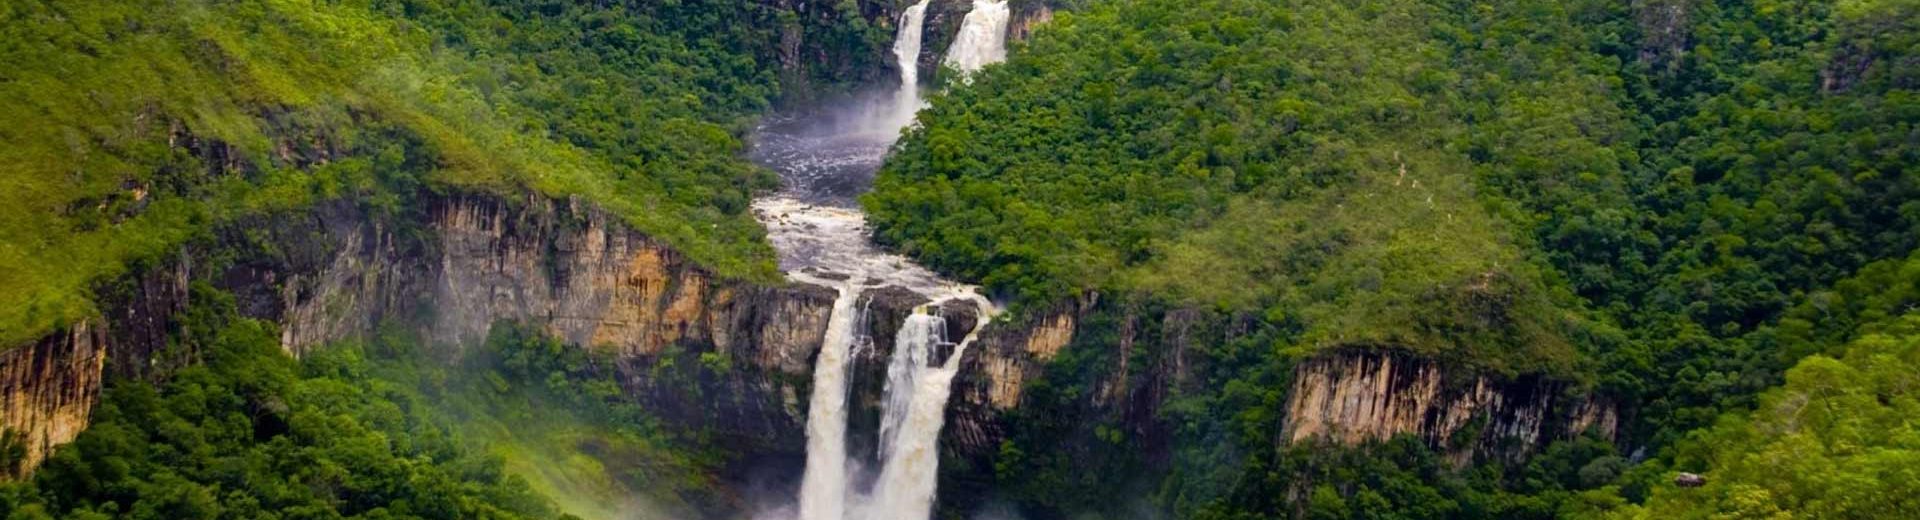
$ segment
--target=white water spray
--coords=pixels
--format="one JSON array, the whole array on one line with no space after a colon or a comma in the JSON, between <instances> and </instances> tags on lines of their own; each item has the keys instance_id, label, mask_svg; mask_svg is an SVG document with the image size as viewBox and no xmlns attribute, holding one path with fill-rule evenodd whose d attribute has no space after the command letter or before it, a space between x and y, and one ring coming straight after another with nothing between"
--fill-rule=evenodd
<instances>
[{"instance_id":1,"label":"white water spray","mask_svg":"<svg viewBox=\"0 0 1920 520\"><path fill-rule=\"evenodd\" d=\"M924 16L930 0L922 0L908 8L901 14L898 31L893 49L900 72L901 84L888 119L895 131L911 123L915 114L922 106L918 85L918 57L920 53L924 24Z\"/></svg>"},{"instance_id":2,"label":"white water spray","mask_svg":"<svg viewBox=\"0 0 1920 520\"><path fill-rule=\"evenodd\" d=\"M888 399L884 422L895 424L892 440L882 449L883 465L871 502L866 509L868 520L924 520L931 515L937 481L938 457L938 438L944 424L944 412L951 390L952 379L957 375L966 350L992 318L993 306L985 298L969 292L955 297L974 301L982 313L975 327L954 349L947 359L937 366L928 366L939 336L922 331L927 328L944 329L944 320L918 313L903 326L896 348L905 350L911 342L916 351L908 354L910 360L911 376L902 378L901 387L896 392L890 366ZM898 361L904 354L896 349L893 357Z\"/></svg>"},{"instance_id":3,"label":"white water spray","mask_svg":"<svg viewBox=\"0 0 1920 520\"><path fill-rule=\"evenodd\" d=\"M901 13L894 49L902 83L889 108L863 111L852 133L839 124L831 135L773 133L756 140L757 160L770 161L788 185L788 193L756 200L753 207L779 255L781 269L796 281L837 288L838 293L816 363L807 422L807 454L798 503L798 520L926 520L931 514L937 481L938 441L953 380L969 345L991 320L996 308L972 288L946 280L902 257L878 249L870 241L864 215L849 202L861 185L847 183L878 168L887 148L925 103L920 97L917 66L928 0L921 0ZM880 475L870 496L850 488L851 459L846 452L850 383L848 371L861 319L855 306L863 290L888 285L904 287L939 304L963 300L977 305L980 313L975 327L942 362L934 357L947 344L944 320L919 308L901 327L889 362L879 439ZM1006 1L975 0L943 62L964 74L1004 60L1009 13Z\"/></svg>"},{"instance_id":4,"label":"white water spray","mask_svg":"<svg viewBox=\"0 0 1920 520\"><path fill-rule=\"evenodd\" d=\"M963 73L973 73L987 65L1004 61L1006 57L1005 44L1010 16L1010 10L1005 0L974 0L972 10L963 18L962 26L944 60L945 64Z\"/></svg>"},{"instance_id":5,"label":"white water spray","mask_svg":"<svg viewBox=\"0 0 1920 520\"><path fill-rule=\"evenodd\" d=\"M847 404L850 385L846 375L851 346L856 336L854 304L858 299L861 290L851 284L836 284L839 292L832 309L824 341L815 366L807 426L807 454L800 495L800 520L844 520L848 487L848 461L846 452Z\"/></svg>"},{"instance_id":6,"label":"white water spray","mask_svg":"<svg viewBox=\"0 0 1920 520\"><path fill-rule=\"evenodd\" d=\"M936 348L945 343L945 319L918 310L903 323L897 335L894 350L890 358L884 389L885 398L878 447L881 460L887 459L907 418L917 384Z\"/></svg>"}]
</instances>

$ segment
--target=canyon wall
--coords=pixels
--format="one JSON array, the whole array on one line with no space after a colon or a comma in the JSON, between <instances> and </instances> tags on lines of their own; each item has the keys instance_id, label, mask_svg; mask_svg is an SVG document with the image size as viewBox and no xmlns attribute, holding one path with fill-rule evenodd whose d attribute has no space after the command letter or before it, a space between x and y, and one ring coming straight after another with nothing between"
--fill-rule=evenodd
<instances>
[{"instance_id":1,"label":"canyon wall","mask_svg":"<svg viewBox=\"0 0 1920 520\"><path fill-rule=\"evenodd\" d=\"M1172 394L1195 389L1196 372L1208 362L1203 346L1227 344L1248 336L1255 320L1245 316L1226 316L1190 309L1141 309L1091 296L1056 308L1018 326L996 329L971 356L958 381L945 445L959 455L987 463L1007 436L1005 416L1034 405L1023 395L1038 379L1051 378L1050 386L1076 386L1082 394L1074 403L1049 402L1047 408L1067 407L1088 420L1114 425L1128 433L1128 445L1150 463L1167 460L1173 438L1162 412ZM1539 375L1504 377L1466 367L1457 367L1386 348L1332 348L1295 362L1285 398L1281 443L1327 442L1349 447L1411 434L1461 464L1477 459L1520 461L1549 442L1591 433L1613 440L1619 423L1615 404L1574 383ZM1070 348L1102 351L1074 362L1085 367L1049 375L1049 364Z\"/></svg>"},{"instance_id":2,"label":"canyon wall","mask_svg":"<svg viewBox=\"0 0 1920 520\"><path fill-rule=\"evenodd\" d=\"M1517 461L1548 441L1570 438L1591 431L1611 440L1615 434L1618 420L1612 404L1570 389L1566 383L1533 376L1504 380L1463 370L1448 371L1434 361L1388 351L1348 349L1297 364L1287 404L1285 442L1324 440L1348 446L1410 434L1445 452L1459 465L1477 455Z\"/></svg>"},{"instance_id":3,"label":"canyon wall","mask_svg":"<svg viewBox=\"0 0 1920 520\"><path fill-rule=\"evenodd\" d=\"M13 467L0 467L0 478L31 470L44 460L54 447L71 441L87 426L90 412L99 394L106 348L105 329L83 321L62 332L0 353L0 426L10 435L8 441L22 443L24 459L12 462Z\"/></svg>"},{"instance_id":4,"label":"canyon wall","mask_svg":"<svg viewBox=\"0 0 1920 520\"><path fill-rule=\"evenodd\" d=\"M571 343L612 353L628 390L668 422L713 433L745 453L797 454L803 449L804 399L835 296L831 289L803 284L770 286L718 279L665 246L621 225L615 217L577 202L531 197L511 201L488 196L433 197L414 216L370 216L351 204L325 204L313 211L257 218L223 229L211 243L184 248L182 253L102 291L103 316L0 354L0 388L6 427L27 437L27 469L82 430L107 377L154 379L170 365L163 350L174 328L172 318L187 307L190 279L203 280L234 295L242 314L279 323L282 346L295 357L330 342L365 338L384 323L398 324L437 345L479 345L497 321L527 322ZM882 375L900 321L927 300L904 290L873 290L859 304L867 316L856 361L860 369ZM877 414L883 377L874 374L855 385L856 406L867 415ZM961 338L977 319L969 306L933 307L948 318L950 337ZM719 354L724 371L701 366L701 354ZM238 258L214 268L208 258Z\"/></svg>"},{"instance_id":5,"label":"canyon wall","mask_svg":"<svg viewBox=\"0 0 1920 520\"><path fill-rule=\"evenodd\" d=\"M374 216L344 202L235 224L206 245L191 247L102 293L102 317L0 354L0 389L6 427L26 437L28 469L83 428L103 382L110 377L151 379L175 364L164 355L173 315L187 307L189 280L204 280L234 295L243 314L280 323L284 348L296 356L330 342L363 338L385 323L399 324L431 343L477 345L498 320L531 323L571 343L612 353L627 391L670 425L707 432L746 458L797 457L804 450L805 398L835 292L806 284L771 286L719 279L657 242L625 228L616 218L574 201L457 195L432 197L412 215ZM957 457L988 462L1008 434L1007 419L1028 403L1029 386L1068 350L1099 356L1088 392L1074 405L1119 423L1147 460L1164 460L1172 436L1160 413L1169 396L1190 383L1200 347L1244 336L1248 320L1183 309L1135 310L1091 295L988 328L962 361L941 445ZM1609 436L1616 421L1611 405L1570 395L1565 384L1537 378L1503 380L1396 354L1350 348L1299 362L1287 403L1286 442L1323 439L1348 445L1410 433L1457 456L1519 457L1546 441L1594 428ZM897 326L926 299L897 288L865 292L860 340L854 348L852 421L856 454L878 420L885 368ZM933 306L948 321L948 338L963 338L978 318L968 305ZM234 254L231 248L272 250L272 254ZM215 267L205 258L239 258Z\"/></svg>"}]
</instances>

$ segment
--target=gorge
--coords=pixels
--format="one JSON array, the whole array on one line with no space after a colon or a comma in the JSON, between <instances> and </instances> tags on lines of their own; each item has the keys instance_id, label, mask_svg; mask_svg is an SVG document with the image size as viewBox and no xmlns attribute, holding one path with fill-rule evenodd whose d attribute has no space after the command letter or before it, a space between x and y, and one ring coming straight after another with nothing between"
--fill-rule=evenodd
<instances>
[{"instance_id":1,"label":"gorge","mask_svg":"<svg viewBox=\"0 0 1920 520\"><path fill-rule=\"evenodd\" d=\"M878 520L1405 518L1909 517L1919 342L1920 223L1914 63L1920 11L1906 1L1736 3L1571 1L939 0L596 2L512 0L277 2L20 0L0 14L0 402L0 518L376 518Z\"/></svg>"},{"instance_id":2,"label":"gorge","mask_svg":"<svg viewBox=\"0 0 1920 520\"><path fill-rule=\"evenodd\" d=\"M754 204L782 259L782 267L794 281L834 286L837 293L824 342L816 358L807 422L806 464L797 505L799 520L888 519L926 519L932 513L938 460L937 445L953 378L969 345L992 321L995 307L971 287L947 281L899 256L884 253L869 242L863 214L850 206L851 196L866 190L858 181L830 179L828 185L853 187L854 193L796 190ZM850 111L869 115L867 121L854 121L852 134L830 127L828 136L763 136L759 141L784 149L767 156L785 159L766 162L793 186L819 185L823 177L871 176L878 168L897 131L911 125L913 116L921 107L917 61L927 1L923 0L902 12L895 44L900 85L890 107L826 107L823 112ZM888 366L875 457L847 456L850 353L862 339L854 305L865 290L897 286L931 299L936 306L949 301L974 304L974 326L943 360L935 356L944 343L945 321L917 307L901 326ZM963 75L1004 59L1005 3L980 1L964 21L947 61ZM849 473L861 458L879 461L878 478L870 492L853 488ZM870 339L857 347L873 350Z\"/></svg>"}]
</instances>

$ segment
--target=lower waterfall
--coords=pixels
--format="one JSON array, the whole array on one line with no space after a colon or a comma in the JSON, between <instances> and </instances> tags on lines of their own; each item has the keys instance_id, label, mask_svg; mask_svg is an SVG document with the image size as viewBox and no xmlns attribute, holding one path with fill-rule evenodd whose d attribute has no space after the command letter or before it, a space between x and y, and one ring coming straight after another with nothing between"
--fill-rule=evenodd
<instances>
[{"instance_id":1,"label":"lower waterfall","mask_svg":"<svg viewBox=\"0 0 1920 520\"><path fill-rule=\"evenodd\" d=\"M847 451L848 368L857 334L858 301L862 286L840 282L827 333L816 363L807 426L806 464L800 491L798 518L802 520L925 520L931 514L937 480L939 438L953 378L957 375L965 351L992 317L992 303L968 289L950 290L935 303L966 301L977 304L981 313L974 329L942 360L937 359L940 348L948 345L945 320L922 307L904 321L897 334L889 360L878 447L881 470L871 494L859 494L850 488L849 470L853 459ZM795 279L812 283L825 282L808 274L794 273Z\"/></svg>"},{"instance_id":2,"label":"lower waterfall","mask_svg":"<svg viewBox=\"0 0 1920 520\"><path fill-rule=\"evenodd\" d=\"M848 487L848 461L846 451L847 405L850 383L846 375L852 345L857 335L854 305L860 294L859 288L850 284L838 284L838 295L832 308L827 330L815 367L806 431L807 443L806 460L799 500L800 520L843 520L845 516Z\"/></svg>"},{"instance_id":3,"label":"lower waterfall","mask_svg":"<svg viewBox=\"0 0 1920 520\"><path fill-rule=\"evenodd\" d=\"M902 324L895 341L895 349L890 357L884 389L884 411L879 428L878 450L881 460L887 459L906 420L917 385L935 349L945 343L945 319L918 311Z\"/></svg>"},{"instance_id":4,"label":"lower waterfall","mask_svg":"<svg viewBox=\"0 0 1920 520\"><path fill-rule=\"evenodd\" d=\"M883 418L881 450L882 470L866 512L866 520L924 520L931 515L938 475L938 443L953 379L957 374L965 351L992 316L983 315L973 331L957 345L944 361L931 367L937 348L944 345L945 321L939 317L916 313L901 328L889 370L886 407ZM983 312L991 312L991 305L976 296ZM900 377L895 377L893 366L905 367Z\"/></svg>"}]
</instances>

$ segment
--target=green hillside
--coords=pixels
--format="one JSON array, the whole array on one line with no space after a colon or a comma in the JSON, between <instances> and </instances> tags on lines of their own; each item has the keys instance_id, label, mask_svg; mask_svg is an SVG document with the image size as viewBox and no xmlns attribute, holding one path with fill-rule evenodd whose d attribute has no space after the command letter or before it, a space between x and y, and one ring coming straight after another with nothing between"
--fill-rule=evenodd
<instances>
[{"instance_id":1,"label":"green hillside","mask_svg":"<svg viewBox=\"0 0 1920 520\"><path fill-rule=\"evenodd\" d=\"M1386 1L1114 0L1059 18L1010 59L935 99L865 198L879 240L1035 309L1092 290L1148 309L1175 306L1256 318L1228 344L1202 346L1202 382L1172 398L1174 469L1154 499L1184 517L1560 517L1602 512L1672 486L1670 470L1729 474L1735 483L1684 496L1660 492L1639 511L1650 517L1772 502L1780 511L1865 517L1912 509L1899 499L1910 475L1886 473L1913 449L1898 432L1856 438L1817 428L1781 441L1777 403L1810 393L1801 374L1832 372L1832 359L1802 357L1820 352L1859 371L1890 370L1901 336L1888 320L1912 309L1914 272L1900 263L1920 245L1920 67L1920 3L1904 0L1706 2ZM1611 484L1631 462L1615 447L1563 442L1523 468L1450 470L1423 446L1395 444L1341 452L1272 449L1292 359L1329 346L1410 350L1498 372L1546 373L1582 381L1630 406L1618 446L1642 448L1655 459ZM1834 478L1873 487L1827 505L1799 481L1765 481L1753 458L1780 453L1793 438L1828 443ZM1011 447L1012 470L1057 479L1015 493L1042 511L1119 506L1072 500L1045 488L1112 489L1127 478L1074 472L1072 463ZM1071 409L1070 401L1100 353L1068 357L1041 409ZM1845 391L1882 396L1882 402L1832 400L1856 425L1882 419L1904 399L1865 382ZM1034 413L1025 432L1071 432L1073 427ZM1845 467L1868 452L1872 468Z\"/></svg>"},{"instance_id":2,"label":"green hillside","mask_svg":"<svg viewBox=\"0 0 1920 520\"><path fill-rule=\"evenodd\" d=\"M1575 134L1565 143L1535 142L1480 161L1467 150L1491 132L1533 132L1543 139L1561 138L1568 123L1499 115L1485 129L1464 124L1485 101L1458 89L1482 67L1436 33L1477 40L1464 14L1421 3L1112 2L1058 21L1008 63L939 99L889 163L867 204L882 241L1025 302L1049 302L1089 289L1119 289L1226 311L1259 313L1301 345L1392 344L1507 369L1569 371L1575 350L1569 337L1586 327L1571 294L1528 256L1527 220L1499 218L1510 209L1475 184L1479 171L1544 156L1609 159L1608 151ZM1601 90L1574 69L1545 75L1567 90ZM1571 177L1592 172L1577 164L1538 174ZM1518 89L1511 97L1546 103L1543 92ZM1594 160L1601 173L1618 172L1619 164ZM1562 108L1545 104L1531 110L1546 114ZM1614 125L1603 110L1594 121Z\"/></svg>"},{"instance_id":3,"label":"green hillside","mask_svg":"<svg viewBox=\"0 0 1920 520\"><path fill-rule=\"evenodd\" d=\"M877 242L957 280L980 284L1009 307L994 327L1029 327L1042 312L1080 305L1071 340L1056 352L1006 350L991 374L961 373L954 396L986 389L991 406L949 406L934 511L942 520L1007 509L1027 520L1349 518L1920 518L1920 398L1920 0L1014 0L1011 59L962 79L949 69L862 199ZM213 273L260 244L213 244L221 226L343 202L395 222L415 222L435 196L581 197L730 281L777 282L774 254L748 205L778 180L742 157L747 126L782 102L867 87L890 91L892 15L912 1L666 0L0 0L0 350L101 314L96 294L193 246L209 246ZM690 401L733 399L803 418L805 379L728 361L754 348L603 358L512 323L458 354L421 344L397 322L367 340L283 356L273 323L240 317L245 303L210 287L200 272L148 380L111 378L84 432L28 477L24 436L0 430L0 518L728 518L760 512L759 495L787 497L802 461L661 419L629 394L647 376ZM1618 434L1558 433L1525 455L1492 454L1469 427L1445 439L1404 437L1349 446L1283 442L1297 366L1316 355L1363 351L1432 363L1452 386L1483 376L1558 405L1591 397L1620 407ZM931 32L957 30L969 0L929 7ZM729 372L725 397L678 384ZM1005 408L998 377L1035 368ZM728 315L754 328L787 309ZM928 58L953 37L930 33ZM41 375L2 366L29 385Z\"/></svg>"},{"instance_id":4,"label":"green hillside","mask_svg":"<svg viewBox=\"0 0 1920 520\"><path fill-rule=\"evenodd\" d=\"M346 198L383 212L408 212L411 197L429 191L465 190L583 196L726 276L771 280L771 253L746 208L752 191L772 187L772 177L739 158L738 127L780 95L775 55L778 29L789 26L817 31L840 52L863 57L888 34L861 24L784 19L775 8L745 1L609 8L548 2L416 1L335 2L73 1L33 0L0 5L0 155L0 288L0 344L15 345L92 312L90 287L181 243L214 223L246 214L302 208L318 200Z\"/></svg>"}]
</instances>

